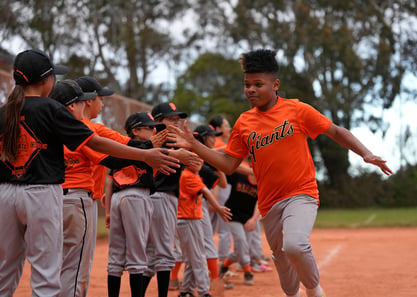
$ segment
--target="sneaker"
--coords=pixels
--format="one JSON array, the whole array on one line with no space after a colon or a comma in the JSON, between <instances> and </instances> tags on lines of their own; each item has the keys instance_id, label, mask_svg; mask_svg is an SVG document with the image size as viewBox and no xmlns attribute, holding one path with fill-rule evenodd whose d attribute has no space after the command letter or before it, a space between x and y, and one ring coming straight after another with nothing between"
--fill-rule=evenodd
<instances>
[{"instance_id":1,"label":"sneaker","mask_svg":"<svg viewBox=\"0 0 417 297\"><path fill-rule=\"evenodd\" d=\"M222 278L223 278L226 273L229 269L228 267L223 266L223 264L221 264L219 271L219 277Z\"/></svg>"},{"instance_id":2,"label":"sneaker","mask_svg":"<svg viewBox=\"0 0 417 297\"><path fill-rule=\"evenodd\" d=\"M170 279L169 284L168 290L179 290L179 281L177 280L171 280Z\"/></svg>"},{"instance_id":3,"label":"sneaker","mask_svg":"<svg viewBox=\"0 0 417 297\"><path fill-rule=\"evenodd\" d=\"M240 264L238 262L236 265L236 271L243 272L243 270Z\"/></svg>"},{"instance_id":4,"label":"sneaker","mask_svg":"<svg viewBox=\"0 0 417 297\"><path fill-rule=\"evenodd\" d=\"M266 262L269 262L271 259L269 257L262 255L261 257L261 261L262 260Z\"/></svg>"},{"instance_id":5,"label":"sneaker","mask_svg":"<svg viewBox=\"0 0 417 297\"><path fill-rule=\"evenodd\" d=\"M234 287L233 283L232 283L228 281L224 280L224 289L229 290L234 288Z\"/></svg>"},{"instance_id":6,"label":"sneaker","mask_svg":"<svg viewBox=\"0 0 417 297\"><path fill-rule=\"evenodd\" d=\"M252 273L248 271L246 273L245 271L244 278L244 284L247 285L254 285L254 277Z\"/></svg>"},{"instance_id":7,"label":"sneaker","mask_svg":"<svg viewBox=\"0 0 417 297\"><path fill-rule=\"evenodd\" d=\"M252 271L255 272L261 272L272 271L272 268L270 266L263 264L256 264L252 266Z\"/></svg>"},{"instance_id":8,"label":"sneaker","mask_svg":"<svg viewBox=\"0 0 417 297\"><path fill-rule=\"evenodd\" d=\"M239 274L232 272L234 271L229 270L224 274L224 278L229 278L238 277L239 275Z\"/></svg>"},{"instance_id":9,"label":"sneaker","mask_svg":"<svg viewBox=\"0 0 417 297\"><path fill-rule=\"evenodd\" d=\"M190 292L180 292L178 296L179 297L194 297L194 295Z\"/></svg>"}]
</instances>

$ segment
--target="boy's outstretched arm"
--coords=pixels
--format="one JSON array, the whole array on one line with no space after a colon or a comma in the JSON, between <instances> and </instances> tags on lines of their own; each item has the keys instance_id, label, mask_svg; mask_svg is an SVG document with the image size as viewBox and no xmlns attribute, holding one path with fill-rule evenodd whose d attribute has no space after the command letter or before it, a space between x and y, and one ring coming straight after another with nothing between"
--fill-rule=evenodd
<instances>
[{"instance_id":1,"label":"boy's outstretched arm","mask_svg":"<svg viewBox=\"0 0 417 297\"><path fill-rule=\"evenodd\" d=\"M342 146L354 152L363 158L365 162L373 164L377 166L387 175L389 175L393 173L391 169L386 165L386 161L380 157L375 155L370 151L348 130L344 128L338 126L333 123L329 128L324 134L328 136Z\"/></svg>"},{"instance_id":2,"label":"boy's outstretched arm","mask_svg":"<svg viewBox=\"0 0 417 297\"><path fill-rule=\"evenodd\" d=\"M243 159L233 157L225 153L209 148L200 142L196 139L194 137L187 125L187 123L185 120L184 127L184 131L174 126L169 127L176 132L174 133L171 132L168 138L173 143L168 143L169 146L173 146L191 150L198 155L207 162L213 166L217 168L227 174L232 174L239 165Z\"/></svg>"}]
</instances>

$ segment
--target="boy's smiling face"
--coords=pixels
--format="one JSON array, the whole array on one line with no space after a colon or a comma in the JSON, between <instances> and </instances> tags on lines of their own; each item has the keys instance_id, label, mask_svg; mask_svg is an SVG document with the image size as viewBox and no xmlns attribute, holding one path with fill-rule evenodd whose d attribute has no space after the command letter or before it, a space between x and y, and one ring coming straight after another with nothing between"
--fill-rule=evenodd
<instances>
[{"instance_id":1,"label":"boy's smiling face","mask_svg":"<svg viewBox=\"0 0 417 297\"><path fill-rule=\"evenodd\" d=\"M275 76L267 73L245 73L244 78L244 92L251 105L258 108L261 111L266 111L270 109L275 103L277 97L276 92L279 88L280 82Z\"/></svg>"}]
</instances>

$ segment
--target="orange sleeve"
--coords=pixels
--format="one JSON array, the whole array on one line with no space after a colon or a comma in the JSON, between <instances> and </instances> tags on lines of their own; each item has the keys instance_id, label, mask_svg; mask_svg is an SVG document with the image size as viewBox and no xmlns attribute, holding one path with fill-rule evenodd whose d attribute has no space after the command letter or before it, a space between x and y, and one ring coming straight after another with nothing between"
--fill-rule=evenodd
<instances>
[{"instance_id":1,"label":"orange sleeve","mask_svg":"<svg viewBox=\"0 0 417 297\"><path fill-rule=\"evenodd\" d=\"M243 140L243 138L240 133L240 130L241 116L236 122L233 128L226 146L225 151L227 154L233 157L242 159L247 157L249 152L249 149L247 145Z\"/></svg>"},{"instance_id":2,"label":"orange sleeve","mask_svg":"<svg viewBox=\"0 0 417 297\"><path fill-rule=\"evenodd\" d=\"M96 134L102 137L108 138L123 144L127 144L130 140L130 137L126 136L125 136L114 130L109 128L102 124L92 122L86 119L81 120L92 130L96 132Z\"/></svg>"}]
</instances>

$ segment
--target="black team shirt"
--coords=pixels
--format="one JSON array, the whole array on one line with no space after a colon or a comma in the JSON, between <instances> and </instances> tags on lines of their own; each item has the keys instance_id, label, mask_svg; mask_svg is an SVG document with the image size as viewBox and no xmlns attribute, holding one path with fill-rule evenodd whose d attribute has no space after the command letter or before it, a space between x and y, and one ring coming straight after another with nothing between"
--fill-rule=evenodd
<instances>
[{"instance_id":1,"label":"black team shirt","mask_svg":"<svg viewBox=\"0 0 417 297\"><path fill-rule=\"evenodd\" d=\"M0 161L0 182L4 183L33 184L62 184L64 181L65 171L63 145L65 145L71 150L75 150L81 145L88 141L94 134L88 127L78 120L60 103L50 98L37 96L26 96L24 105L21 113L20 126L20 137L18 143L18 153L16 161L12 163ZM3 140L4 120L4 106L0 108L0 147L2 147Z\"/></svg>"}]
</instances>

